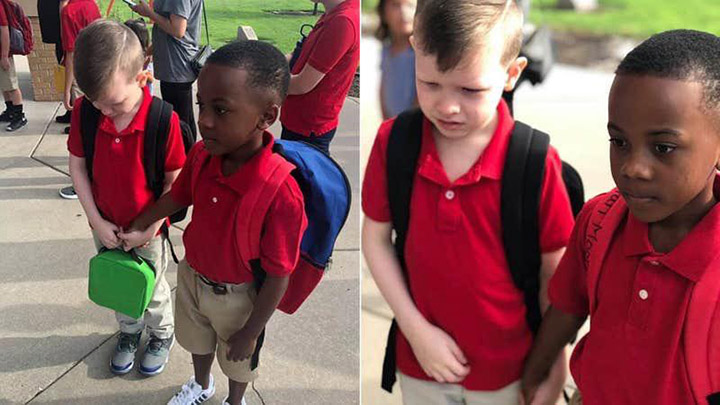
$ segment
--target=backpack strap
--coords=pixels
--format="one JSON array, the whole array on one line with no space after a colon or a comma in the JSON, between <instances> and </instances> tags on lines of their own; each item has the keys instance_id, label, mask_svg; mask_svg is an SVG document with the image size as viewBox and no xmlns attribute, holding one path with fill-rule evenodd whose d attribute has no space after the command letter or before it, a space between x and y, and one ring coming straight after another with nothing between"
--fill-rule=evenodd
<instances>
[{"instance_id":1,"label":"backpack strap","mask_svg":"<svg viewBox=\"0 0 720 405\"><path fill-rule=\"evenodd\" d=\"M510 138L502 177L501 196L501 214L502 234L505 254L514 283L523 292L526 308L526 320L533 334L537 332L542 317L539 301L541 256L539 241L540 233L538 215L546 158L549 145L549 135L536 130L517 120Z\"/></svg>"},{"instance_id":2,"label":"backpack strap","mask_svg":"<svg viewBox=\"0 0 720 405\"><path fill-rule=\"evenodd\" d=\"M685 357L690 383L696 402L701 405L705 400L710 405L720 404L720 267L709 267L694 287L691 296L683 332L684 337Z\"/></svg>"},{"instance_id":3,"label":"backpack strap","mask_svg":"<svg viewBox=\"0 0 720 405\"><path fill-rule=\"evenodd\" d=\"M597 305L596 290L603 264L611 241L620 224L627 216L627 207L618 190L614 189L601 198L592 207L592 211L585 232L585 240L583 244L586 249L584 258L587 275L587 286L589 305L589 312L592 317Z\"/></svg>"},{"instance_id":4,"label":"backpack strap","mask_svg":"<svg viewBox=\"0 0 720 405\"><path fill-rule=\"evenodd\" d=\"M173 108L170 104L158 98L153 96L147 117L143 142L144 146L143 164L148 188L152 190L156 200L161 197L164 189L166 149L169 133L168 135Z\"/></svg>"},{"instance_id":5,"label":"backpack strap","mask_svg":"<svg viewBox=\"0 0 720 405\"><path fill-rule=\"evenodd\" d=\"M391 214L392 225L396 235L394 243L395 251L407 283L407 273L404 257L404 248L409 224L410 204L414 179L421 146L423 117L421 110L416 108L404 112L397 116L393 124L388 141L386 160L388 198ZM396 381L396 341L399 328L394 318L388 334L382 372L381 387L388 392L392 392L392 388Z\"/></svg>"},{"instance_id":6,"label":"backpack strap","mask_svg":"<svg viewBox=\"0 0 720 405\"><path fill-rule=\"evenodd\" d=\"M295 167L278 153L272 153L263 171L263 178L256 186L251 188L244 194L235 218L237 243L241 260L255 273L263 270L259 267L260 249L260 242L266 215L277 193ZM262 275L256 274L261 277L258 283L264 279L264 271ZM237 213L252 213L248 215L237 215Z\"/></svg>"},{"instance_id":7,"label":"backpack strap","mask_svg":"<svg viewBox=\"0 0 720 405\"><path fill-rule=\"evenodd\" d=\"M100 118L102 113L96 108L84 96L78 104L76 108L80 108L81 120L81 136L83 147L83 151L85 155L85 160L88 177L91 183L93 180L93 160L95 148L95 141Z\"/></svg>"}]
</instances>

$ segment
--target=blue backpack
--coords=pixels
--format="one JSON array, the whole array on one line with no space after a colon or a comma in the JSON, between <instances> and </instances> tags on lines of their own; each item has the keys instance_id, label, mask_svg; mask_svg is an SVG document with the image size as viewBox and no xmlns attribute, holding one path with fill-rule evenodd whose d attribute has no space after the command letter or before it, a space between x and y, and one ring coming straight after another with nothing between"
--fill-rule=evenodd
<instances>
[{"instance_id":1,"label":"blue backpack","mask_svg":"<svg viewBox=\"0 0 720 405\"><path fill-rule=\"evenodd\" d=\"M289 175L293 176L302 191L308 224L301 241L300 258L291 276L287 290L278 307L281 311L291 314L295 312L319 283L329 266L334 245L340 231L347 220L351 203L351 189L348 179L339 164L314 146L298 141L276 140L273 149L274 153L268 168L263 174L265 178L262 186L249 190L243 199L241 211L254 213L244 218L238 218L237 237L240 256L253 271L257 284L261 285L266 273L261 269L259 257L261 235L265 216L277 192Z\"/></svg>"}]
</instances>

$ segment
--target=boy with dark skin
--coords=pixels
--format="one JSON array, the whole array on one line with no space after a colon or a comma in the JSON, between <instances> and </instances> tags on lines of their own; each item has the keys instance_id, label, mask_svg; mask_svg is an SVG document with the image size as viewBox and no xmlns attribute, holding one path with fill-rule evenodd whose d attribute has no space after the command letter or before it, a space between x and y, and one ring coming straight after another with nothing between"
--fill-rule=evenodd
<instances>
[{"instance_id":1,"label":"boy with dark skin","mask_svg":"<svg viewBox=\"0 0 720 405\"><path fill-rule=\"evenodd\" d=\"M283 55L270 45L256 41L230 43L216 51L208 60L198 79L199 128L204 142L198 143L190 153L191 157L204 150L210 155L207 171L217 159L222 180L233 181L234 176L247 174L248 167L256 164L272 144L272 136L266 131L278 117L280 106L287 91L289 75ZM288 285L288 275L269 271L266 264L262 263L267 276L258 292L246 321L235 326L236 331L223 340L221 333L215 327L220 346L217 352L221 367L229 379L229 404L240 404L248 382L255 376L239 382L226 371L226 365L247 363L255 350L257 340L281 299ZM214 393L210 371L215 356L214 349L209 354L197 353L190 338L183 341L183 328L178 321L179 343L192 352L195 381L208 395L202 396L179 393L170 403L201 403ZM292 228L299 230L283 240L292 262L286 266L292 271L297 260L301 235L306 223L302 202L302 196L295 181L291 177L289 187L297 198L291 201L293 209L282 211L269 211L268 216L276 214ZM208 274L202 268L200 259L193 260L191 249L198 243L188 233L194 226L196 230L203 226L201 201L207 198L202 193L203 185L198 186L192 181L192 202L195 206L192 221L183 237L187 251L186 260L199 274L217 282L229 281ZM134 220L128 232L132 233L145 228L157 218L162 218L187 206L186 202L179 201L174 189ZM260 76L269 76L263 68L276 77L275 87L267 85ZM219 211L212 215L220 221L232 223L232 219L222 218ZM190 173L181 173L179 179L181 184L190 177ZM188 162L182 172L190 172L194 162ZM178 312L182 313L180 293L178 292L177 302ZM199 236L204 239L213 237L209 231ZM221 246L211 254L223 255ZM228 287L239 285L230 280ZM178 291L182 288L179 274ZM196 183L203 181L202 173ZM243 264L232 264L236 269ZM212 201L217 202L213 194Z\"/></svg>"},{"instance_id":2,"label":"boy with dark skin","mask_svg":"<svg viewBox=\"0 0 720 405\"><path fill-rule=\"evenodd\" d=\"M609 98L610 161L613 178L629 212L614 234L601 266L602 271L595 292L589 292L586 281L588 248L585 242L591 226L590 213L603 196L590 200L578 218L572 239L551 283L549 291L551 306L546 313L523 375L522 390L526 403L532 403L537 386L544 378L557 355L590 315L592 329L576 346L571 365L584 405L645 403L662 404L696 403L688 381L682 341L682 330L689 297L696 280L706 269L718 265L713 235L720 231L720 208L716 205L719 193L717 169L720 165L720 123L718 114L720 69L720 39L711 34L685 30L677 30L658 34L637 47L619 65ZM588 295L595 294L597 304L591 312Z\"/></svg>"}]
</instances>

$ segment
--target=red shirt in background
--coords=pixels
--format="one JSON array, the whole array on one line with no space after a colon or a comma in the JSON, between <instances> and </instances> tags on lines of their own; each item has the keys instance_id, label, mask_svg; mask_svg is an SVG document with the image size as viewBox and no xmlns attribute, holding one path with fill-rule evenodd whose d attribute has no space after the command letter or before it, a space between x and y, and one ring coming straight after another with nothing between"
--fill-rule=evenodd
<instances>
[{"instance_id":1,"label":"red shirt in background","mask_svg":"<svg viewBox=\"0 0 720 405\"><path fill-rule=\"evenodd\" d=\"M102 18L98 7L94 0L70 0L66 6L61 11L61 38L64 52L73 52L75 48L75 41L81 30L97 19Z\"/></svg>"},{"instance_id":2,"label":"red shirt in background","mask_svg":"<svg viewBox=\"0 0 720 405\"><path fill-rule=\"evenodd\" d=\"M360 47L359 0L346 0L319 19L305 41L300 55L291 72L295 75L300 73L307 63L325 75L311 92L300 95L288 95L282 107L280 120L283 126L293 132L309 136L313 135L318 136L335 129L338 125L338 117L346 96L353 81L354 75L359 63L359 51Z\"/></svg>"}]
</instances>

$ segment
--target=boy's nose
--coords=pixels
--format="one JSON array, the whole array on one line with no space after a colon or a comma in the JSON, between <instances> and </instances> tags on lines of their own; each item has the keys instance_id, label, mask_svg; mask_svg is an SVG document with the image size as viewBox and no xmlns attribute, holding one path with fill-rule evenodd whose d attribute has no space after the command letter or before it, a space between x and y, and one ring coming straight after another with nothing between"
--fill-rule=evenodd
<instances>
[{"instance_id":1,"label":"boy's nose","mask_svg":"<svg viewBox=\"0 0 720 405\"><path fill-rule=\"evenodd\" d=\"M454 98L450 97L441 97L436 105L437 111L446 116L457 114L460 112L460 107L458 102L456 102Z\"/></svg>"},{"instance_id":2,"label":"boy's nose","mask_svg":"<svg viewBox=\"0 0 720 405\"><path fill-rule=\"evenodd\" d=\"M647 159L641 156L629 156L625 161L622 166L622 173L625 177L633 179L637 179L648 180L652 178L652 168L650 164Z\"/></svg>"}]
</instances>

